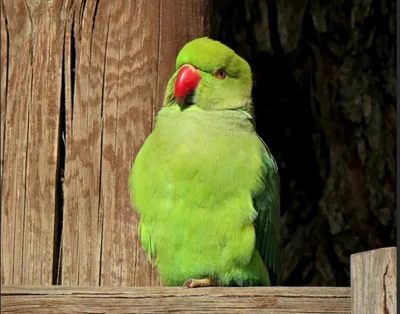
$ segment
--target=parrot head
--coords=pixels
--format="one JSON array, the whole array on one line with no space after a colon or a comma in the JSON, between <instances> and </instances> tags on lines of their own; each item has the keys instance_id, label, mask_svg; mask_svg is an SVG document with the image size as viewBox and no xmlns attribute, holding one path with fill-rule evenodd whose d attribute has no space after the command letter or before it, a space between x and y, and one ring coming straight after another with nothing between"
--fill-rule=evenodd
<instances>
[{"instance_id":1,"label":"parrot head","mask_svg":"<svg viewBox=\"0 0 400 314\"><path fill-rule=\"evenodd\" d=\"M251 93L252 87L252 76L251 69L248 63L231 49L220 42L204 37L194 40L188 43L182 48L177 57L176 64L176 70L168 83L165 97L164 106L178 106L183 110L192 107L197 107L203 110L209 110L252 109Z\"/></svg>"}]
</instances>

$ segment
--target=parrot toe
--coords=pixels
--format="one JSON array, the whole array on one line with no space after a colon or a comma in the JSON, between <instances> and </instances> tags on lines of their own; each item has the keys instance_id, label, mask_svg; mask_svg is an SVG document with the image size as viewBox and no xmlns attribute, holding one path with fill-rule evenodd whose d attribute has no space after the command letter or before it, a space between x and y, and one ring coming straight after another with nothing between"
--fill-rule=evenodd
<instances>
[{"instance_id":1,"label":"parrot toe","mask_svg":"<svg viewBox=\"0 0 400 314\"><path fill-rule=\"evenodd\" d=\"M190 288L205 287L218 286L218 284L216 280L214 279L208 278L205 278L201 279L190 279L185 281L183 285L183 288Z\"/></svg>"}]
</instances>

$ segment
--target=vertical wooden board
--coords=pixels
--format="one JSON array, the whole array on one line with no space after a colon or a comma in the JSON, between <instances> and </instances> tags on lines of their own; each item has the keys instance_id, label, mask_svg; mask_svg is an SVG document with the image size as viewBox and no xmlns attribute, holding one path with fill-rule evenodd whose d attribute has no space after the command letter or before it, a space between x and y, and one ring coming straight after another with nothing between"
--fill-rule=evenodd
<instances>
[{"instance_id":1,"label":"vertical wooden board","mask_svg":"<svg viewBox=\"0 0 400 314\"><path fill-rule=\"evenodd\" d=\"M102 161L101 174L101 210L104 214L104 229L102 259L102 285L131 286L158 285L157 275L150 265L140 245L138 234L138 220L131 206L128 188L128 181L133 160L144 141L151 131L152 115L152 109L157 88L157 69L159 18L159 1L152 1L139 0L127 2L116 2L109 20L109 29L105 65L106 70L103 84L104 98L103 104L104 120Z\"/></svg>"},{"instance_id":2,"label":"vertical wooden board","mask_svg":"<svg viewBox=\"0 0 400 314\"><path fill-rule=\"evenodd\" d=\"M4 4L2 1L0 4L0 190L3 182L1 180L3 171L4 149L4 140L7 104L8 78L8 72L9 68L8 59L9 37L8 22L6 19L4 8ZM0 201L2 197L2 193L0 191Z\"/></svg>"},{"instance_id":3,"label":"vertical wooden board","mask_svg":"<svg viewBox=\"0 0 400 314\"><path fill-rule=\"evenodd\" d=\"M62 7L62 0L50 2L46 1L28 4L31 18L34 26L33 41L31 94L29 128L28 133L28 159L26 169L27 174L26 183L26 205L24 225L23 270L23 281L30 284L52 284L53 276L54 253L56 249L55 237L56 201L59 142L60 138L59 129L61 97L61 80L64 25L61 15Z\"/></svg>"},{"instance_id":4,"label":"vertical wooden board","mask_svg":"<svg viewBox=\"0 0 400 314\"><path fill-rule=\"evenodd\" d=\"M358 253L351 256L351 293L352 313L358 313L373 314L377 313L392 314L397 313L397 285L396 281L397 277L397 265L396 258L397 248L392 247Z\"/></svg>"},{"instance_id":5,"label":"vertical wooden board","mask_svg":"<svg viewBox=\"0 0 400 314\"><path fill-rule=\"evenodd\" d=\"M8 51L8 92L6 101L8 110L5 110L3 143L4 155L3 164L2 185L1 237L2 241L1 250L1 284L18 284L29 283L23 279L23 265L24 225L26 206L26 168L28 156L27 146L28 138L28 125L31 103L31 89L33 58L33 27L26 3L11 1L2 1L2 14L6 21L9 46Z\"/></svg>"},{"instance_id":6,"label":"vertical wooden board","mask_svg":"<svg viewBox=\"0 0 400 314\"><path fill-rule=\"evenodd\" d=\"M175 70L175 61L178 53L183 46L188 42L196 38L210 35L210 19L209 15L210 11L210 2L207 0L179 0L173 1L165 0L161 0L160 27L158 70L158 92L154 115L154 119L159 110L162 106L166 85L168 80Z\"/></svg>"},{"instance_id":7,"label":"vertical wooden board","mask_svg":"<svg viewBox=\"0 0 400 314\"><path fill-rule=\"evenodd\" d=\"M72 70L68 75L66 90L71 99L66 105L66 152L65 175L63 188L64 194L64 203L62 245L62 271L61 285L99 285L100 273L101 247L103 216L99 206L102 118L102 88L104 73L104 57L108 28L108 22L110 11L113 5L113 1L87 1L83 0L74 2L69 17L69 21L73 31L67 30L65 58L71 59L66 62Z\"/></svg>"},{"instance_id":8,"label":"vertical wooden board","mask_svg":"<svg viewBox=\"0 0 400 314\"><path fill-rule=\"evenodd\" d=\"M2 239L1 254L2 284L51 284L53 279L53 267L56 178L59 131L58 127L61 89L60 70L62 45L61 0L51 3L38 1L34 3L11 1L3 1L2 5L8 39L8 76L7 95L5 101L7 108L3 110L5 121L2 135L4 139L3 147L4 151L2 182Z\"/></svg>"}]
</instances>

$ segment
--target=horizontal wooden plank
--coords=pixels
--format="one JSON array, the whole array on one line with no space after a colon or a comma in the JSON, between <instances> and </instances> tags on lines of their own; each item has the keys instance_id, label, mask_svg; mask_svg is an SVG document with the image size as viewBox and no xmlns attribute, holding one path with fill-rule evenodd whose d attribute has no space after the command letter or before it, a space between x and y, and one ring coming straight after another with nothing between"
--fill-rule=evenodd
<instances>
[{"instance_id":1,"label":"horizontal wooden plank","mask_svg":"<svg viewBox=\"0 0 400 314\"><path fill-rule=\"evenodd\" d=\"M54 286L49 287L37 286L3 286L1 290L2 300L2 313L55 313L59 314L70 313L164 313L170 312L177 313L204 313L208 312L219 313L248 313L252 312L261 313L351 313L350 287L260 287L238 288L209 288L187 289L176 287L88 287Z\"/></svg>"}]
</instances>

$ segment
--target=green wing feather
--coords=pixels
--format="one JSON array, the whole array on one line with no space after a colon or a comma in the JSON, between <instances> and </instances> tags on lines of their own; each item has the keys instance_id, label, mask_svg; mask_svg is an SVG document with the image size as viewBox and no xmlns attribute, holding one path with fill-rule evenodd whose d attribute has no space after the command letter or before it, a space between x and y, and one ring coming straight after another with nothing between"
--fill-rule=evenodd
<instances>
[{"instance_id":1,"label":"green wing feather","mask_svg":"<svg viewBox=\"0 0 400 314\"><path fill-rule=\"evenodd\" d=\"M277 165L273 157L265 143L260 139L264 145L262 153L262 160L265 167L263 179L264 183L263 188L253 198L253 203L258 215L255 221L256 237L256 247L260 254L264 262L271 271L277 276L278 267L280 255L281 236L280 231L280 183Z\"/></svg>"}]
</instances>

